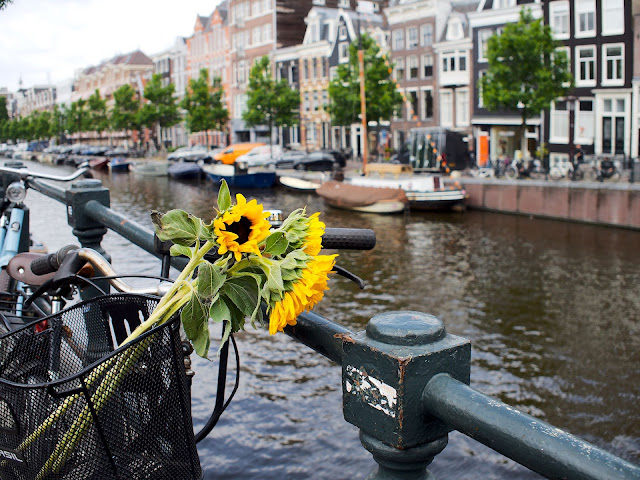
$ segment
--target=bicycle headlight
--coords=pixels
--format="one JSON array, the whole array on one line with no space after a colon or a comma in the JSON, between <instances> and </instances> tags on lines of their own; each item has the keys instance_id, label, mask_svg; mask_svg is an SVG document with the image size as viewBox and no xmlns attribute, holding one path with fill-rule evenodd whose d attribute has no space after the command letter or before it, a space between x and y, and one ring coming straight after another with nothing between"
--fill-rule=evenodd
<instances>
[{"instance_id":1,"label":"bicycle headlight","mask_svg":"<svg viewBox=\"0 0 640 480\"><path fill-rule=\"evenodd\" d=\"M6 189L5 194L6 198L11 202L16 203L21 203L24 199L26 195L26 189L24 183L20 181L11 183Z\"/></svg>"}]
</instances>

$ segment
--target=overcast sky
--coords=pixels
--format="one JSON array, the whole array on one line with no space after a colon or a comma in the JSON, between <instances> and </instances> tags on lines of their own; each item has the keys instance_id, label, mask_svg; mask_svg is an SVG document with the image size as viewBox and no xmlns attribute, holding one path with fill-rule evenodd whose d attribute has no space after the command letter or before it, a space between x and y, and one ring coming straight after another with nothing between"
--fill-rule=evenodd
<instances>
[{"instance_id":1,"label":"overcast sky","mask_svg":"<svg viewBox=\"0 0 640 480\"><path fill-rule=\"evenodd\" d=\"M51 82L55 83L72 77L75 70L97 64L116 55L130 52L139 49L149 56L172 46L178 36L191 36L197 15L210 15L220 0L14 0L0 14L0 86L15 92L21 77L24 87Z\"/></svg>"}]
</instances>

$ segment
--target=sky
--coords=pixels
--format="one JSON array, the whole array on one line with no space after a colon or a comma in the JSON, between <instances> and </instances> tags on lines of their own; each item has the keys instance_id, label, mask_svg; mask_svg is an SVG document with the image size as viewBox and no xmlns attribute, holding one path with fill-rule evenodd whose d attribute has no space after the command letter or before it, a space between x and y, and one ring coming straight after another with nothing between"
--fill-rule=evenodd
<instances>
[{"instance_id":1,"label":"sky","mask_svg":"<svg viewBox=\"0 0 640 480\"><path fill-rule=\"evenodd\" d=\"M15 0L0 12L0 88L6 87L11 91L16 91L21 77L24 87L57 82L72 78L76 70L98 64L119 54L127 53L139 49L150 56L171 47L178 36L186 37L192 35L197 15L209 15L220 1L216 0Z\"/></svg>"}]
</instances>

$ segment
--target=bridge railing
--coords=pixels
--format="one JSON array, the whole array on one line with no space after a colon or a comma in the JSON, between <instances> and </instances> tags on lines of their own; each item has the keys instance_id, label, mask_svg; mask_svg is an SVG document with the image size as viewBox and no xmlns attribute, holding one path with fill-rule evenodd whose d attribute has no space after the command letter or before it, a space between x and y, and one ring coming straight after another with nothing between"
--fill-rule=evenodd
<instances>
[{"instance_id":1,"label":"bridge railing","mask_svg":"<svg viewBox=\"0 0 640 480\"><path fill-rule=\"evenodd\" d=\"M606 480L640 479L640 467L469 387L471 347L469 340L447 333L440 319L421 312L390 312L372 317L363 332L353 333L337 323L312 313L300 315L297 325L284 329L288 335L342 366L343 408L345 419L359 428L361 442L373 455L379 467L367 478L380 480L435 479L426 467L446 447L448 432L458 430L532 470L550 478ZM110 229L150 253L155 254L153 232L110 209L109 190L97 180L80 180L65 189L33 181L31 187L67 206L68 223L82 246L103 251L100 244L103 236ZM171 262L180 269L186 262L174 257Z\"/></svg>"}]
</instances>

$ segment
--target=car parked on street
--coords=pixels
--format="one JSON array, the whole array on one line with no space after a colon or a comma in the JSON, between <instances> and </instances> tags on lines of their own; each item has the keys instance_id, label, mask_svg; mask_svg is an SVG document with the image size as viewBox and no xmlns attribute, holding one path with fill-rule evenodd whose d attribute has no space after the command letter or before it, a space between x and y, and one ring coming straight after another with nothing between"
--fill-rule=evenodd
<instances>
[{"instance_id":1,"label":"car parked on street","mask_svg":"<svg viewBox=\"0 0 640 480\"><path fill-rule=\"evenodd\" d=\"M282 148L278 145L265 145L256 147L249 151L248 153L238 156L235 161L237 164L244 163L247 167L264 166L275 166L277 162L282 156Z\"/></svg>"}]
</instances>

